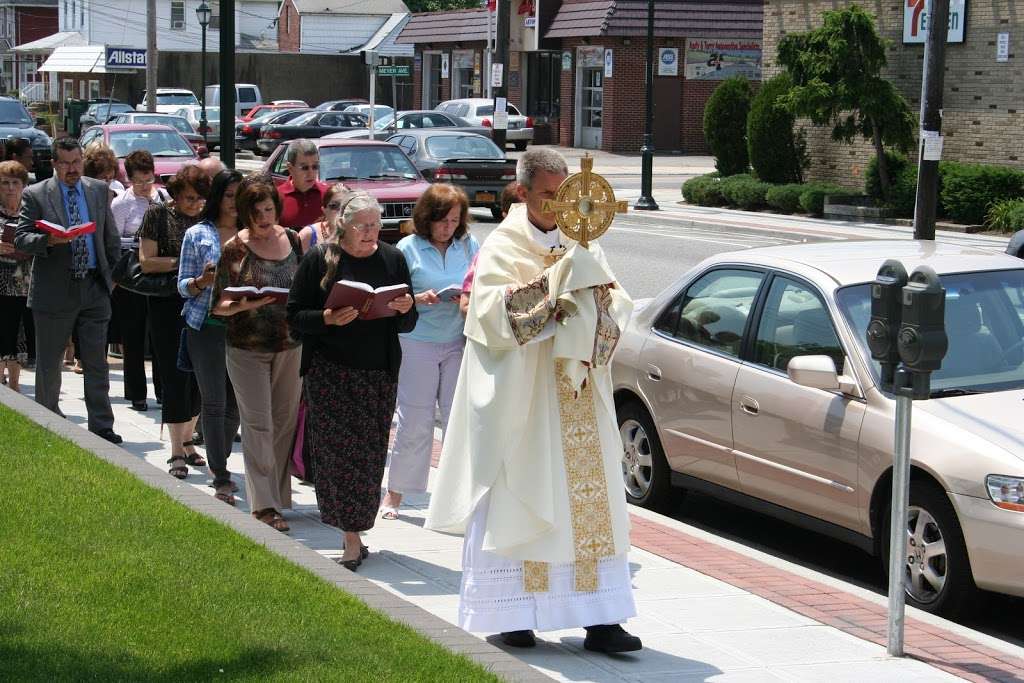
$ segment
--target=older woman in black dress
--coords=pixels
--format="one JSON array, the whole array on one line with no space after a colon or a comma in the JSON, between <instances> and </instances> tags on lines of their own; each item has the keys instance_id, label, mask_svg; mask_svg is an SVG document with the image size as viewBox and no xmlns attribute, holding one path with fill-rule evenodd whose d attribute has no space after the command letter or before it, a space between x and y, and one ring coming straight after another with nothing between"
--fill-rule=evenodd
<instances>
[{"instance_id":1,"label":"older woman in black dress","mask_svg":"<svg viewBox=\"0 0 1024 683\"><path fill-rule=\"evenodd\" d=\"M307 421L318 502L323 522L342 529L344 540L343 566L355 571L367 553L358 534L373 527L378 507L390 427L395 408L401 353L398 334L412 331L418 317L409 293L387 304L396 315L372 320L359 320L354 307L324 310L328 293L335 282L342 279L362 282L374 287L401 284L412 285L405 258L394 246L378 241L381 211L377 201L362 191L346 196L332 236L305 255L295 278L287 306L289 325L303 337L302 371L304 375L308 406Z\"/></svg>"}]
</instances>

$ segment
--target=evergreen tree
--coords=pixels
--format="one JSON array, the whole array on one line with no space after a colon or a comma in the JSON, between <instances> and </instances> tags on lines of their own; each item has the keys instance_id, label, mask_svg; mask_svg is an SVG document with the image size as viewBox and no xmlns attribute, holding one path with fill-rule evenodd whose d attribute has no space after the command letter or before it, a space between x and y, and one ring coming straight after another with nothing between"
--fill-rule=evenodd
<instances>
[{"instance_id":1,"label":"evergreen tree","mask_svg":"<svg viewBox=\"0 0 1024 683\"><path fill-rule=\"evenodd\" d=\"M792 86L792 82L788 74L784 72L766 81L753 99L747 121L748 152L751 164L758 178L766 182L783 184L803 182L803 170L807 163L805 144L802 133L798 134L794 129L795 117L779 100L788 93Z\"/></svg>"},{"instance_id":2,"label":"evergreen tree","mask_svg":"<svg viewBox=\"0 0 1024 683\"><path fill-rule=\"evenodd\" d=\"M750 83L744 78L737 76L724 80L714 91L706 103L703 124L705 138L716 160L716 168L723 177L747 172L749 164L746 135L747 129L747 117L750 109L751 95Z\"/></svg>"}]
</instances>

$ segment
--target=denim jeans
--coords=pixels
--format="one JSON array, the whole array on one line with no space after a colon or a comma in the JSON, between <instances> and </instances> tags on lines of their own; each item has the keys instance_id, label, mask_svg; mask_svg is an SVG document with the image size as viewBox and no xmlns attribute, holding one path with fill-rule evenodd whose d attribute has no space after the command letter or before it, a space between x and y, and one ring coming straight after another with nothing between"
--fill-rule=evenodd
<instances>
[{"instance_id":1,"label":"denim jeans","mask_svg":"<svg viewBox=\"0 0 1024 683\"><path fill-rule=\"evenodd\" d=\"M234 438L239 426L239 415L234 392L226 368L226 328L218 325L205 324L200 331L187 327L187 346L202 399L201 414L206 455L214 480L213 484L215 488L231 481L227 467L227 459L231 452Z\"/></svg>"}]
</instances>

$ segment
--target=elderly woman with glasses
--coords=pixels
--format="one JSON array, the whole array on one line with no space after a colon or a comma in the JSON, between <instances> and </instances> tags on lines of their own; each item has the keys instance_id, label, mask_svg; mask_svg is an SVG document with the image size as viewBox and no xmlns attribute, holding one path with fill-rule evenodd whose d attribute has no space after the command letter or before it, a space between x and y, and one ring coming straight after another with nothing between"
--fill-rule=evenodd
<instances>
[{"instance_id":1,"label":"elderly woman with glasses","mask_svg":"<svg viewBox=\"0 0 1024 683\"><path fill-rule=\"evenodd\" d=\"M308 406L307 425L312 457L314 482L322 521L343 531L344 550L339 562L353 572L367 555L359 534L373 527L378 508L390 427L396 401L397 384L402 352L397 335L413 330L418 316L409 293L388 303L393 315L370 320L359 319L356 308L325 309L328 294L337 280L359 281L374 288L400 284L413 287L406 261L397 248L379 241L381 209L377 201L365 192L355 192L344 200L332 237L304 256L292 288L287 307L289 323L303 337L303 365Z\"/></svg>"},{"instance_id":2,"label":"elderly woman with glasses","mask_svg":"<svg viewBox=\"0 0 1024 683\"><path fill-rule=\"evenodd\" d=\"M19 348L19 334L23 328L26 342L34 343L33 327L27 303L32 261L29 255L16 251L12 241L22 208L22 193L28 181L28 172L18 161L0 161L0 228L3 232L0 242L0 379L12 390L19 391L20 371L28 356L26 348Z\"/></svg>"}]
</instances>

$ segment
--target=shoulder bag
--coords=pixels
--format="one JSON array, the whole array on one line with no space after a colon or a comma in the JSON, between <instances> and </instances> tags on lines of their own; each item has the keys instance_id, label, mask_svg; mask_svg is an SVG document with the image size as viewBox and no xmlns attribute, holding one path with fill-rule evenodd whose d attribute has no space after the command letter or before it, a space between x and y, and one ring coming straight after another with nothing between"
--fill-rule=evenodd
<instances>
[{"instance_id":1,"label":"shoulder bag","mask_svg":"<svg viewBox=\"0 0 1024 683\"><path fill-rule=\"evenodd\" d=\"M135 242L130 250L122 254L112 271L112 279L114 283L128 291L145 296L170 297L177 294L177 272L159 273L143 273L139 259L140 242L136 233ZM163 208L161 212L161 230L167 230L167 209Z\"/></svg>"}]
</instances>

